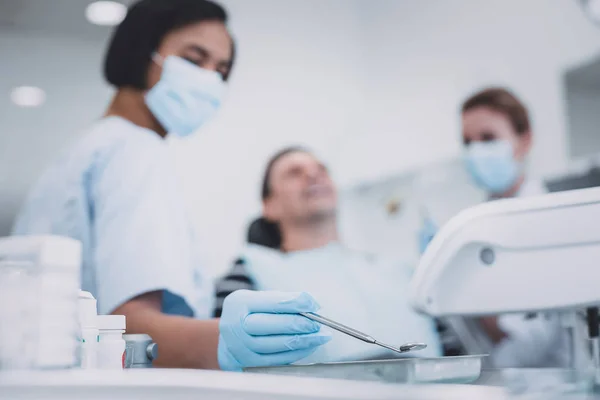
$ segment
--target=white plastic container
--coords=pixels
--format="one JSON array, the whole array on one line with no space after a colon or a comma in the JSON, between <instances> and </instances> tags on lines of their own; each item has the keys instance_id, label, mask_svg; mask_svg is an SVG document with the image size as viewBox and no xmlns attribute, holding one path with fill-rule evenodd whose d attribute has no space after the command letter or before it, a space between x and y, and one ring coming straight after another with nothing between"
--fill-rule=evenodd
<instances>
[{"instance_id":1,"label":"white plastic container","mask_svg":"<svg viewBox=\"0 0 600 400\"><path fill-rule=\"evenodd\" d=\"M0 238L0 369L59 369L76 367L78 363L79 329L77 307L77 299L80 286L81 244L73 239L55 236L23 236L17 237Z\"/></svg>"},{"instance_id":2,"label":"white plastic container","mask_svg":"<svg viewBox=\"0 0 600 400\"><path fill-rule=\"evenodd\" d=\"M97 325L99 332L98 352L97 363L97 368L102 369L120 370L124 368L125 364L125 359L126 343L123 338L126 328L126 317L122 315L97 316Z\"/></svg>"},{"instance_id":3,"label":"white plastic container","mask_svg":"<svg viewBox=\"0 0 600 400\"><path fill-rule=\"evenodd\" d=\"M96 368L99 337L99 331L96 325L97 321L97 302L91 293L84 291L80 291L78 300L79 320L81 330L80 334L81 346L80 350L81 366L82 369L91 369Z\"/></svg>"},{"instance_id":4,"label":"white plastic container","mask_svg":"<svg viewBox=\"0 0 600 400\"><path fill-rule=\"evenodd\" d=\"M0 261L0 369L24 369L31 368L35 363L36 359L38 336L37 328L38 314L36 293L38 280L37 275L33 273L35 266L29 262Z\"/></svg>"}]
</instances>

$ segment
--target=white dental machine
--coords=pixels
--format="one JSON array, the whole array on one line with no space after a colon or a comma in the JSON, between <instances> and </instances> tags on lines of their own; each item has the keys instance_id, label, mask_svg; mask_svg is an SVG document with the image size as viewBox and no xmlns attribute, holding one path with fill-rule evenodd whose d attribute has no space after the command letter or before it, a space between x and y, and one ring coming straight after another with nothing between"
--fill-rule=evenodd
<instances>
[{"instance_id":1,"label":"white dental machine","mask_svg":"<svg viewBox=\"0 0 600 400\"><path fill-rule=\"evenodd\" d=\"M571 367L578 368L585 362L590 365L590 358L594 360L596 370L600 370L598 340L598 308L600 301L600 187L520 199L500 200L482 204L459 213L442 228L432 241L423 256L412 283L410 298L413 305L420 312L436 317L469 316L481 316L511 313L533 313L556 312L560 314L562 324L571 334L570 352ZM581 335L591 340L592 351Z\"/></svg>"}]
</instances>

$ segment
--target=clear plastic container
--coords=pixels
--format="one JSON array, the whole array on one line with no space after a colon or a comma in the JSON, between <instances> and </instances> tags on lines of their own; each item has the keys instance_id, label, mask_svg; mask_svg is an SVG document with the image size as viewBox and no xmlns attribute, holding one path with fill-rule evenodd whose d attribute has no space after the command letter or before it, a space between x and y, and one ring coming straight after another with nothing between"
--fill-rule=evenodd
<instances>
[{"instance_id":1,"label":"clear plastic container","mask_svg":"<svg viewBox=\"0 0 600 400\"><path fill-rule=\"evenodd\" d=\"M39 341L37 322L39 318L39 297L39 278L34 264L30 262L23 262L1 261L0 266L0 369L27 369L35 365Z\"/></svg>"},{"instance_id":2,"label":"clear plastic container","mask_svg":"<svg viewBox=\"0 0 600 400\"><path fill-rule=\"evenodd\" d=\"M59 369L76 367L78 363L78 339L79 325L77 315L77 298L79 283L79 274L70 269L57 266L42 265L33 261L14 261L0 261L0 369Z\"/></svg>"}]
</instances>

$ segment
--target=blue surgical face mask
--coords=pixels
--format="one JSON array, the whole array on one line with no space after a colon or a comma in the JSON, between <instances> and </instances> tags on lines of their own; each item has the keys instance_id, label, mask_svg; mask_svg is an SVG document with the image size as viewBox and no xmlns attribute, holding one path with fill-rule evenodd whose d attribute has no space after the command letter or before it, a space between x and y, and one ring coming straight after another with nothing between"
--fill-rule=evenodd
<instances>
[{"instance_id":1,"label":"blue surgical face mask","mask_svg":"<svg viewBox=\"0 0 600 400\"><path fill-rule=\"evenodd\" d=\"M162 72L160 80L153 88L149 90L145 97L146 104L160 123L168 132L182 137L190 135L211 120L221 105L225 92L225 84L220 74L214 71L201 68L179 57L170 56L163 60L157 55L153 58L157 64L162 65Z\"/></svg>"},{"instance_id":2,"label":"blue surgical face mask","mask_svg":"<svg viewBox=\"0 0 600 400\"><path fill-rule=\"evenodd\" d=\"M492 194L500 194L505 192L511 188L516 182L522 173L522 163L514 159L514 152L512 144L508 141L504 140L496 140L489 142L474 142L470 144L466 150L465 157L466 168L477 185Z\"/></svg>"}]
</instances>

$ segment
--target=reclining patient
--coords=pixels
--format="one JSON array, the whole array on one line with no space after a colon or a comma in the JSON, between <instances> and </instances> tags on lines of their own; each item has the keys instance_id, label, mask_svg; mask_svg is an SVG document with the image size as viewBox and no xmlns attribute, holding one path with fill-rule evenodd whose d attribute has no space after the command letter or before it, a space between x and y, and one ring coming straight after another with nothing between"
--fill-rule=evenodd
<instances>
[{"instance_id":1,"label":"reclining patient","mask_svg":"<svg viewBox=\"0 0 600 400\"><path fill-rule=\"evenodd\" d=\"M234 291L242 289L254 290L307 291L321 304L320 314L366 333L385 343L398 346L407 342L425 342L429 348L407 355L433 357L442 355L441 347L434 321L413 311L408 303L407 294L412 270L400 262L385 260L348 249L338 239L336 215L337 203L336 189L324 165L309 152L299 148L288 148L275 155L266 168L262 190L263 217L252 224L249 234L249 244L228 275L217 286L217 307L214 314L219 317L224 298ZM332 332L334 338L302 362L325 362L396 357L398 354L371 344L367 344L338 332Z\"/></svg>"}]
</instances>

